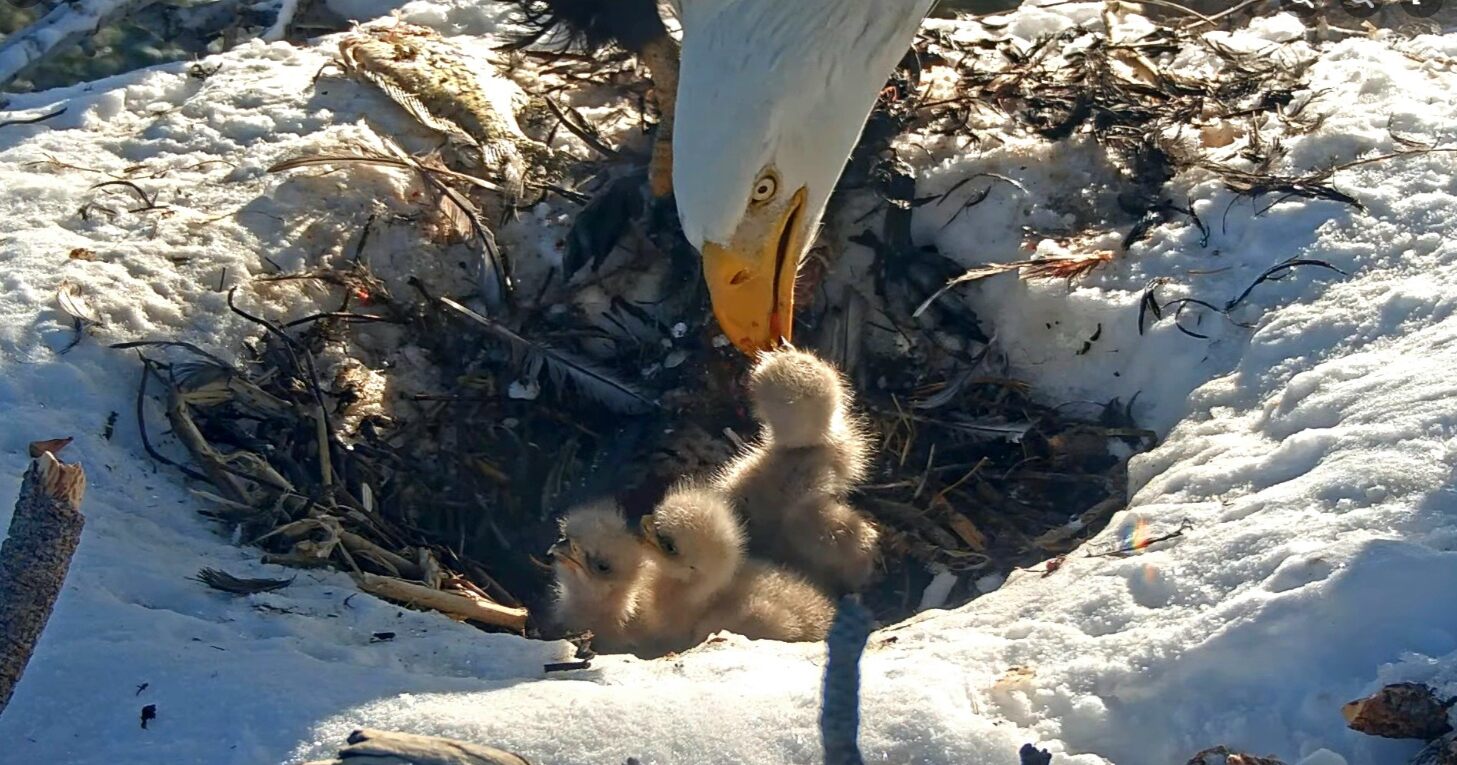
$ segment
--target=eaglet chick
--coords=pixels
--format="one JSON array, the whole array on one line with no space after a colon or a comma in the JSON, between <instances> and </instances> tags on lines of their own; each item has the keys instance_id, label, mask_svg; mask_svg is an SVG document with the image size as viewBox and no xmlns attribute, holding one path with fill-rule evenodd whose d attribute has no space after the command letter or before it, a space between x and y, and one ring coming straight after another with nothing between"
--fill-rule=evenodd
<instances>
[{"instance_id":1,"label":"eaglet chick","mask_svg":"<svg viewBox=\"0 0 1457 765\"><path fill-rule=\"evenodd\" d=\"M845 498L866 473L868 448L864 431L852 413L849 386L834 367L810 353L787 349L763 354L752 372L748 388L754 412L761 425L760 439L727 466L717 477L716 486L730 497L747 524L750 553L795 569L831 593L842 594L864 588L874 572L880 534L868 518L848 505Z\"/></svg>"},{"instance_id":2,"label":"eaglet chick","mask_svg":"<svg viewBox=\"0 0 1457 765\"><path fill-rule=\"evenodd\" d=\"M752 639L799 641L822 639L833 616L833 607L828 598L807 581L779 567L745 558L744 529L725 497L709 488L682 486L672 490L650 515L642 520L643 541L649 549L657 573L653 597L660 605L658 630L664 650L680 651L698 644L716 631L728 630Z\"/></svg>"},{"instance_id":3,"label":"eaglet chick","mask_svg":"<svg viewBox=\"0 0 1457 765\"><path fill-rule=\"evenodd\" d=\"M640 649L646 636L645 627L652 619L651 583L654 566L614 502L604 501L584 505L570 511L560 520L561 538L547 551L556 577L553 617L557 625L569 631L591 630L593 649L606 653L634 652Z\"/></svg>"}]
</instances>

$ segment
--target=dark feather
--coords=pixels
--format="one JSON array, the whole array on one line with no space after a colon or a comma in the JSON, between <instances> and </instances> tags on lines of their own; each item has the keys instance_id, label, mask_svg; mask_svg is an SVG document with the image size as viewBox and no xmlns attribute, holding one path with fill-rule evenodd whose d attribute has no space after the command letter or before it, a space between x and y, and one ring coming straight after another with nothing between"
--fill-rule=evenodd
<instances>
[{"instance_id":1,"label":"dark feather","mask_svg":"<svg viewBox=\"0 0 1457 765\"><path fill-rule=\"evenodd\" d=\"M508 49L522 49L543 41L559 43L563 49L595 51L611 44L637 54L648 43L668 34L654 0L497 0L515 5L519 14L518 20L528 30L515 38Z\"/></svg>"},{"instance_id":2,"label":"dark feather","mask_svg":"<svg viewBox=\"0 0 1457 765\"><path fill-rule=\"evenodd\" d=\"M560 393L569 383L579 394L616 412L627 414L639 414L658 408L658 404L630 385L617 379L610 374L569 353L520 335L508 328L448 298L440 298L442 303L484 328L492 336L504 342L510 347L516 363L523 371L523 376L531 378L545 371L551 383Z\"/></svg>"},{"instance_id":3,"label":"dark feather","mask_svg":"<svg viewBox=\"0 0 1457 765\"><path fill-rule=\"evenodd\" d=\"M642 188L646 179L643 174L635 173L616 180L590 201L576 217L569 232L563 262L565 272L570 276L590 264L594 271L600 268L634 220L640 218L643 212Z\"/></svg>"}]
</instances>

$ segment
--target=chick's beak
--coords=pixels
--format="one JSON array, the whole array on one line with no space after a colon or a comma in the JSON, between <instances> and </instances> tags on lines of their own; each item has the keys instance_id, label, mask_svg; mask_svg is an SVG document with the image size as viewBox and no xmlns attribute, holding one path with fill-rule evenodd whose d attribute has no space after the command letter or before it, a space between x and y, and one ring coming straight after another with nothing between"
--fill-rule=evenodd
<instances>
[{"instance_id":1,"label":"chick's beak","mask_svg":"<svg viewBox=\"0 0 1457 765\"><path fill-rule=\"evenodd\" d=\"M770 349L791 338L794 306L794 290L799 258L806 242L802 222L806 191L802 186L783 206L750 212L728 246L706 241L702 248L704 273L715 314L721 329L734 345L747 355Z\"/></svg>"},{"instance_id":2,"label":"chick's beak","mask_svg":"<svg viewBox=\"0 0 1457 765\"><path fill-rule=\"evenodd\" d=\"M640 543L647 547L657 550L661 549L658 542L655 523L653 515L649 514L642 517L639 524L641 533L638 538Z\"/></svg>"},{"instance_id":3,"label":"chick's beak","mask_svg":"<svg viewBox=\"0 0 1457 765\"><path fill-rule=\"evenodd\" d=\"M547 550L547 560L553 563L559 562L585 573L585 568L582 562L579 550L575 544L567 541L562 541L554 544Z\"/></svg>"}]
</instances>

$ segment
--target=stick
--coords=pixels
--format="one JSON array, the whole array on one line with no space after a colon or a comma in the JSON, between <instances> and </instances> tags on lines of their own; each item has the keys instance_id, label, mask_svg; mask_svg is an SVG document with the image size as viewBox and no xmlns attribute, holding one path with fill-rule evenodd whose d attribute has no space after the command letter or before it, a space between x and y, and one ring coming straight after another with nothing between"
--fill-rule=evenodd
<instances>
[{"instance_id":1,"label":"stick","mask_svg":"<svg viewBox=\"0 0 1457 765\"><path fill-rule=\"evenodd\" d=\"M360 729L350 734L347 747L340 750L336 759L318 761L304 765L342 765L347 762L407 762L413 765L532 765L529 761L519 755L491 747L443 738L367 729Z\"/></svg>"},{"instance_id":2,"label":"stick","mask_svg":"<svg viewBox=\"0 0 1457 765\"><path fill-rule=\"evenodd\" d=\"M169 384L167 416L174 433L187 449L193 458L203 469L211 483L223 494L224 498L236 503L247 504L248 496L242 484L225 467L221 458L202 435L188 413L186 404L178 390Z\"/></svg>"},{"instance_id":3,"label":"stick","mask_svg":"<svg viewBox=\"0 0 1457 765\"><path fill-rule=\"evenodd\" d=\"M528 614L525 608L503 606L487 600L469 597L465 594L433 589L426 586L390 577L360 572L352 576L362 590L387 600L407 605L434 610L455 617L474 621L519 632L524 631Z\"/></svg>"},{"instance_id":4,"label":"stick","mask_svg":"<svg viewBox=\"0 0 1457 765\"><path fill-rule=\"evenodd\" d=\"M5 709L49 618L66 576L72 556L79 542L84 520L78 509L85 493L86 477L80 465L63 465L48 451L32 461L24 476L7 537L0 549L0 714Z\"/></svg>"},{"instance_id":5,"label":"stick","mask_svg":"<svg viewBox=\"0 0 1457 765\"><path fill-rule=\"evenodd\" d=\"M650 74L659 108L659 120L650 162L650 189L654 198L661 199L672 193L672 136L674 129L679 69L679 52L677 43L666 34L647 45L642 52L642 59Z\"/></svg>"},{"instance_id":6,"label":"stick","mask_svg":"<svg viewBox=\"0 0 1457 765\"><path fill-rule=\"evenodd\" d=\"M377 563L393 568L400 576L412 579L424 579L424 571L420 566L405 558L378 545L366 538L351 532L340 530L339 535L341 543L356 557L373 557Z\"/></svg>"},{"instance_id":7,"label":"stick","mask_svg":"<svg viewBox=\"0 0 1457 765\"><path fill-rule=\"evenodd\" d=\"M1247 0L1235 6L1231 7L1207 17L1203 17L1188 24L1187 29L1193 29L1204 23L1213 24L1226 17L1258 3L1261 0Z\"/></svg>"}]
</instances>

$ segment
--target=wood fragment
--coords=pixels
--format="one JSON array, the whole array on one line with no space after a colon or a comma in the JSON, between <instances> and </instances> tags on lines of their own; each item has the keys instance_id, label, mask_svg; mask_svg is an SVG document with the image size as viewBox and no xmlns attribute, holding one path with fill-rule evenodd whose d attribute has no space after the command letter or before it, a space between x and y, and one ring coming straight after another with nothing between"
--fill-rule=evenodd
<instances>
[{"instance_id":1,"label":"wood fragment","mask_svg":"<svg viewBox=\"0 0 1457 765\"><path fill-rule=\"evenodd\" d=\"M450 739L360 728L351 733L348 739L348 745L340 750L336 758L311 762L304 765L340 765L363 762L402 762L414 765L532 765L530 761L519 755L492 747Z\"/></svg>"},{"instance_id":2,"label":"wood fragment","mask_svg":"<svg viewBox=\"0 0 1457 765\"><path fill-rule=\"evenodd\" d=\"M32 460L24 476L6 539L0 549L0 714L4 711L43 631L63 584L84 525L79 508L85 494L86 478L81 466L62 464L49 451Z\"/></svg>"},{"instance_id":3,"label":"wood fragment","mask_svg":"<svg viewBox=\"0 0 1457 765\"><path fill-rule=\"evenodd\" d=\"M987 549L987 537L976 525L971 519L953 509L947 516L947 521L953 532L975 552L985 553Z\"/></svg>"},{"instance_id":4,"label":"wood fragment","mask_svg":"<svg viewBox=\"0 0 1457 765\"><path fill-rule=\"evenodd\" d=\"M1114 495L1086 510L1071 522L1054 528L1036 538L1032 542L1035 547L1052 552L1066 552L1075 546L1074 539L1078 535L1101 527L1107 518L1126 505L1126 501L1122 496Z\"/></svg>"},{"instance_id":5,"label":"wood fragment","mask_svg":"<svg viewBox=\"0 0 1457 765\"><path fill-rule=\"evenodd\" d=\"M1178 528L1171 532L1139 540L1133 543L1120 546L1114 549L1098 553L1088 553L1085 557L1091 558L1106 557L1119 557L1136 553L1146 549L1155 544L1183 537L1185 532L1194 527L1191 522L1185 519Z\"/></svg>"},{"instance_id":6,"label":"wood fragment","mask_svg":"<svg viewBox=\"0 0 1457 765\"><path fill-rule=\"evenodd\" d=\"M43 454L57 454L74 440L71 436L62 438L51 439L36 441L29 444L28 451L31 458L38 458Z\"/></svg>"},{"instance_id":7,"label":"wood fragment","mask_svg":"<svg viewBox=\"0 0 1457 765\"><path fill-rule=\"evenodd\" d=\"M503 606L479 597L471 597L464 593L432 589L423 585L385 576L366 573L356 573L353 578L361 589L384 599L413 607L434 610L459 619L465 619L518 632L524 631L528 614L525 608Z\"/></svg>"},{"instance_id":8,"label":"wood fragment","mask_svg":"<svg viewBox=\"0 0 1457 765\"><path fill-rule=\"evenodd\" d=\"M338 534L340 541L349 552L357 557L365 557L380 563L383 567L394 570L396 576L409 579L424 580L424 572L421 567L405 558L388 550L357 534L341 530Z\"/></svg>"},{"instance_id":9,"label":"wood fragment","mask_svg":"<svg viewBox=\"0 0 1457 765\"><path fill-rule=\"evenodd\" d=\"M198 429L187 410L187 406L178 390L169 384L167 417L175 434L207 476L210 482L223 494L224 498L233 502L248 504L249 497L242 484L226 467L220 455L211 447Z\"/></svg>"},{"instance_id":10,"label":"wood fragment","mask_svg":"<svg viewBox=\"0 0 1457 765\"><path fill-rule=\"evenodd\" d=\"M314 555L295 552L276 554L272 553L263 555L261 562L270 565L278 565L299 568L315 569L329 567L330 563L327 559L318 557Z\"/></svg>"},{"instance_id":11,"label":"wood fragment","mask_svg":"<svg viewBox=\"0 0 1457 765\"><path fill-rule=\"evenodd\" d=\"M650 171L650 191L655 198L666 198L672 191L672 138L678 83L680 53L677 42L665 35L646 45L642 52L642 61L649 71L654 85L654 93L659 109L659 121L652 151Z\"/></svg>"}]
</instances>

